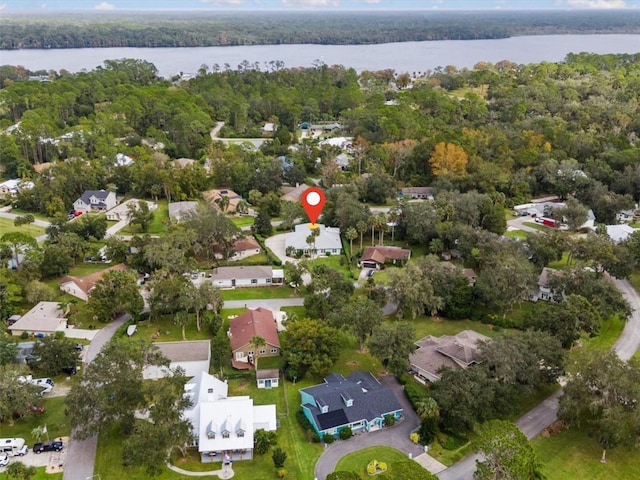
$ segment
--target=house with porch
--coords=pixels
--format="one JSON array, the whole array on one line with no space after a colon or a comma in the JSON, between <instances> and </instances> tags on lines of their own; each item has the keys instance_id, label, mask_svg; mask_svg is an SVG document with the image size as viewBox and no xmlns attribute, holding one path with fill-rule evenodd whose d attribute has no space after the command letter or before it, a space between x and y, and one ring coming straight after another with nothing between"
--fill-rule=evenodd
<instances>
[{"instance_id":1,"label":"house with porch","mask_svg":"<svg viewBox=\"0 0 640 480\"><path fill-rule=\"evenodd\" d=\"M226 260L235 261L251 256L259 254L261 250L260 244L255 239L253 236L246 236L234 240L232 248L233 254ZM225 252L221 245L215 245L213 249L215 253L215 257L218 259L224 259Z\"/></svg>"},{"instance_id":2,"label":"house with porch","mask_svg":"<svg viewBox=\"0 0 640 480\"><path fill-rule=\"evenodd\" d=\"M228 200L228 204L224 211L227 212L235 213L239 203L243 200L242 197L231 189L212 189L202 193L203 198L210 204L220 209L220 201L225 196Z\"/></svg>"},{"instance_id":3,"label":"house with porch","mask_svg":"<svg viewBox=\"0 0 640 480\"><path fill-rule=\"evenodd\" d=\"M280 355L280 343L278 335L277 323L273 311L260 307L255 309L250 309L238 316L230 320L228 335L230 340L232 355L232 364L234 368L246 370L254 367L256 360L263 357ZM260 337L265 340L265 345L257 347L251 343L252 337Z\"/></svg>"},{"instance_id":4,"label":"house with porch","mask_svg":"<svg viewBox=\"0 0 640 480\"><path fill-rule=\"evenodd\" d=\"M377 430L383 427L385 416L390 415L397 419L401 417L403 409L394 392L381 384L370 372L356 371L346 378L339 374L332 373L324 379L324 383L299 390L301 395L301 405L305 416L309 421L317 434L322 438L325 434L338 435L341 430L347 427L351 428L353 433L364 433Z\"/></svg>"},{"instance_id":5,"label":"house with porch","mask_svg":"<svg viewBox=\"0 0 640 480\"><path fill-rule=\"evenodd\" d=\"M117 201L115 192L103 190L86 190L73 204L75 211L79 211L84 213L93 212L105 212L112 209L117 205Z\"/></svg>"},{"instance_id":6,"label":"house with porch","mask_svg":"<svg viewBox=\"0 0 640 480\"><path fill-rule=\"evenodd\" d=\"M548 301L553 301L553 293L549 287L549 283L550 277L558 270L548 267L544 267L541 272L538 278L537 285L537 290L530 294L530 300L534 302L539 300Z\"/></svg>"},{"instance_id":7,"label":"house with porch","mask_svg":"<svg viewBox=\"0 0 640 480\"><path fill-rule=\"evenodd\" d=\"M433 200L434 198L433 191L432 187L416 186L418 187L406 187L401 189L399 197L408 198L414 200Z\"/></svg>"},{"instance_id":8,"label":"house with porch","mask_svg":"<svg viewBox=\"0 0 640 480\"><path fill-rule=\"evenodd\" d=\"M390 246L370 246L365 248L361 257L359 263L362 268L374 268L378 269L387 263L396 264L405 264L410 259L411 251L403 248Z\"/></svg>"},{"instance_id":9,"label":"house with porch","mask_svg":"<svg viewBox=\"0 0 640 480\"><path fill-rule=\"evenodd\" d=\"M314 239L314 243L310 244L306 242L312 232L309 224L301 224L295 226L295 230L286 234L285 241L285 250L301 251L307 255L318 255L323 256L336 255L340 255L342 250L342 245L339 228L333 228L320 224L318 225L319 235Z\"/></svg>"},{"instance_id":10,"label":"house with porch","mask_svg":"<svg viewBox=\"0 0 640 480\"><path fill-rule=\"evenodd\" d=\"M275 431L277 427L276 408L275 404L255 406L250 396L228 396L228 384L202 370L199 375L187 382L184 388L184 396L190 400L191 405L183 411L183 418L189 421L192 427L192 444L197 447L203 463L239 461L253 459L254 436L255 430Z\"/></svg>"},{"instance_id":11,"label":"house with porch","mask_svg":"<svg viewBox=\"0 0 640 480\"><path fill-rule=\"evenodd\" d=\"M106 219L110 221L114 221L118 222L129 218L129 207L130 205L136 210L140 209L139 202L144 202L147 204L150 211L153 211L157 209L157 203L154 202L136 199L129 199L106 212Z\"/></svg>"},{"instance_id":12,"label":"house with porch","mask_svg":"<svg viewBox=\"0 0 640 480\"><path fill-rule=\"evenodd\" d=\"M448 335L437 337L429 335L416 342L418 349L410 355L410 370L417 379L422 382L428 381L433 382L440 379L440 372L441 368L466 369L478 362L477 354L482 342L488 342L491 338L472 330L466 330L452 336Z\"/></svg>"},{"instance_id":13,"label":"house with porch","mask_svg":"<svg viewBox=\"0 0 640 480\"><path fill-rule=\"evenodd\" d=\"M29 334L33 334L38 337L42 337L46 335L53 335L59 331L64 332L67 328L66 312L63 311L58 302L46 302L44 301L39 303L28 312L19 318L12 324L7 327L12 335L22 335L25 331Z\"/></svg>"},{"instance_id":14,"label":"house with porch","mask_svg":"<svg viewBox=\"0 0 640 480\"><path fill-rule=\"evenodd\" d=\"M32 189L34 186L33 182L27 181L20 179L10 179L0 183L0 198L16 197L22 190Z\"/></svg>"},{"instance_id":15,"label":"house with porch","mask_svg":"<svg viewBox=\"0 0 640 480\"><path fill-rule=\"evenodd\" d=\"M279 286L284 284L284 270L280 269L274 269L270 266L225 266L214 268L210 277L211 282L216 286L220 288L232 288L270 286Z\"/></svg>"}]
</instances>

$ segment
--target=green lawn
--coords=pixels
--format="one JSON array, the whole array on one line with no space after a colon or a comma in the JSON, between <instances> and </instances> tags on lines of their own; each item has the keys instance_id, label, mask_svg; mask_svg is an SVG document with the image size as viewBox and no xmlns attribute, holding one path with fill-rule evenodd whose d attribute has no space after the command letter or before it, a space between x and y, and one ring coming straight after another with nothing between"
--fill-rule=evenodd
<instances>
[{"instance_id":1,"label":"green lawn","mask_svg":"<svg viewBox=\"0 0 640 480\"><path fill-rule=\"evenodd\" d=\"M620 336L624 328L626 322L617 316L615 316L602 322L599 335L595 337L591 338L584 336L581 339L582 344L587 348L598 349L610 349Z\"/></svg>"},{"instance_id":2,"label":"green lawn","mask_svg":"<svg viewBox=\"0 0 640 480\"><path fill-rule=\"evenodd\" d=\"M41 406L45 409L44 413L21 418L14 421L13 426L7 421L0 423L0 437L5 438L9 438L13 437L24 438L30 448L38 440L30 434L35 427L46 425L50 439L70 435L70 429L69 421L64 412L65 408L65 397L55 397L41 399L36 405Z\"/></svg>"},{"instance_id":3,"label":"green lawn","mask_svg":"<svg viewBox=\"0 0 640 480\"><path fill-rule=\"evenodd\" d=\"M367 465L373 460L386 463L388 468L386 472L374 476L377 478L398 478L394 475L393 466L394 463L403 462L409 458L402 452L393 448L384 446L371 447L348 454L341 459L337 463L335 471L349 471L358 473L363 479L368 477L366 469Z\"/></svg>"},{"instance_id":4,"label":"green lawn","mask_svg":"<svg viewBox=\"0 0 640 480\"><path fill-rule=\"evenodd\" d=\"M244 215L246 216L235 217L231 217L231 220L234 224L235 225L240 228L252 226L254 223L255 218L254 217L249 215Z\"/></svg>"},{"instance_id":5,"label":"green lawn","mask_svg":"<svg viewBox=\"0 0 640 480\"><path fill-rule=\"evenodd\" d=\"M295 290L287 285L283 286L275 287L235 288L237 289L224 289L220 292L224 300L241 300L264 299L284 298L297 297Z\"/></svg>"},{"instance_id":6,"label":"green lawn","mask_svg":"<svg viewBox=\"0 0 640 480\"><path fill-rule=\"evenodd\" d=\"M147 233L151 235L159 235L165 233L168 229L170 223L168 211L168 202L165 200L161 200L157 202L158 206L154 213L154 217L150 225ZM122 235L133 235L142 233L138 225L133 225L129 224L119 231L118 233Z\"/></svg>"},{"instance_id":7,"label":"green lawn","mask_svg":"<svg viewBox=\"0 0 640 480\"><path fill-rule=\"evenodd\" d=\"M351 265L351 269L346 261L346 257L339 255L334 255L327 257L320 257L310 260L306 260L310 269L317 265L325 265L341 272L347 280L351 281L356 280L360 270L356 265Z\"/></svg>"},{"instance_id":8,"label":"green lawn","mask_svg":"<svg viewBox=\"0 0 640 480\"><path fill-rule=\"evenodd\" d=\"M544 231L549 231L550 227L544 226L544 225L533 222L523 222L523 225L533 228L537 230Z\"/></svg>"},{"instance_id":9,"label":"green lawn","mask_svg":"<svg viewBox=\"0 0 640 480\"><path fill-rule=\"evenodd\" d=\"M182 339L181 327L173 323L173 316L168 315L153 321L147 320L138 323L136 332L131 339L138 339L142 338L148 341L156 342L181 341ZM186 340L201 340L211 338L211 332L207 324L203 322L201 330L197 331L195 319L195 314L190 315L191 321L185 328ZM119 329L116 335L126 336L126 328L129 322Z\"/></svg>"},{"instance_id":10,"label":"green lawn","mask_svg":"<svg viewBox=\"0 0 640 480\"><path fill-rule=\"evenodd\" d=\"M638 449L615 448L607 451L607 464L599 463L602 452L596 440L588 437L583 431L576 429L569 429L554 437L549 438L539 437L532 442L538 458L543 465L542 472L547 480L573 480L577 479L586 480L635 480L640 478L640 461L638 461Z\"/></svg>"},{"instance_id":11,"label":"green lawn","mask_svg":"<svg viewBox=\"0 0 640 480\"><path fill-rule=\"evenodd\" d=\"M511 231L506 231L504 234L505 237L512 238L517 238L521 240L526 240L527 232L526 232L522 230L513 230Z\"/></svg>"},{"instance_id":12,"label":"green lawn","mask_svg":"<svg viewBox=\"0 0 640 480\"><path fill-rule=\"evenodd\" d=\"M23 216L29 214L33 215L35 219L41 220L44 221L50 221L51 219L47 216L43 214L31 212L28 212L20 209L14 208L12 208L9 213L11 213L19 216Z\"/></svg>"},{"instance_id":13,"label":"green lawn","mask_svg":"<svg viewBox=\"0 0 640 480\"><path fill-rule=\"evenodd\" d=\"M45 234L45 229L41 227L34 224L20 226L16 227L13 219L0 218L0 236L4 235L4 234L16 231L22 232L30 236L35 237Z\"/></svg>"},{"instance_id":14,"label":"green lawn","mask_svg":"<svg viewBox=\"0 0 640 480\"><path fill-rule=\"evenodd\" d=\"M567 252L563 252L562 258L558 261L551 262L549 265L550 268L560 269L564 268L568 266L569 257L569 253Z\"/></svg>"},{"instance_id":15,"label":"green lawn","mask_svg":"<svg viewBox=\"0 0 640 480\"><path fill-rule=\"evenodd\" d=\"M427 335L439 336L446 335L454 335L464 330L471 329L488 336L493 337L500 333L494 330L493 325L474 322L470 320L452 320L440 318L439 320L435 320L431 317L425 316L419 316L414 320L410 320L414 326L417 340Z\"/></svg>"}]
</instances>

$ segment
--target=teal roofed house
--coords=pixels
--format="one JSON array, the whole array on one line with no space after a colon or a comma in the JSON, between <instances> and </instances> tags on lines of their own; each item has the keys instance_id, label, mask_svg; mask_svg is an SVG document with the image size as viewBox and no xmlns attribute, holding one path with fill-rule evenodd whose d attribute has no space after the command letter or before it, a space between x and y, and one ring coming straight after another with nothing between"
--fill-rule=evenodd
<instances>
[{"instance_id":1,"label":"teal roofed house","mask_svg":"<svg viewBox=\"0 0 640 480\"><path fill-rule=\"evenodd\" d=\"M384 419L386 415L391 415L398 420L402 415L402 406L392 390L385 388L371 373L360 371L353 373L346 378L339 374L332 373L324 379L324 383L299 390L301 395L301 405L305 416L310 422L317 434L322 438L325 434L338 435L340 431L346 427L350 427L354 433L363 433L378 430L384 426Z\"/></svg>"}]
</instances>

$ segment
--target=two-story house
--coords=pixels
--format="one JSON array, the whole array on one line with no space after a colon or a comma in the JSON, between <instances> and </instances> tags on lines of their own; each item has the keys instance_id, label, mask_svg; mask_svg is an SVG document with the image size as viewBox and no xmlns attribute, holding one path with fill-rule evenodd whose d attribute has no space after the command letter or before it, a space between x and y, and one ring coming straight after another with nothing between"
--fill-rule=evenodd
<instances>
[{"instance_id":1,"label":"two-story house","mask_svg":"<svg viewBox=\"0 0 640 480\"><path fill-rule=\"evenodd\" d=\"M75 211L79 211L83 213L87 213L92 211L105 212L115 207L117 203L115 192L103 190L86 190L73 204Z\"/></svg>"}]
</instances>

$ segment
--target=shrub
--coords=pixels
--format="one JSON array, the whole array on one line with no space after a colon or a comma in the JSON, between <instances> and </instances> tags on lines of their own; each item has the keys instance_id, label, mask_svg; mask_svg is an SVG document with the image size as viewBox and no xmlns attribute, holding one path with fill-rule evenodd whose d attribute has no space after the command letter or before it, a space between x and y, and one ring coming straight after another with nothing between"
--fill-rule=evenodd
<instances>
[{"instance_id":1,"label":"shrub","mask_svg":"<svg viewBox=\"0 0 640 480\"><path fill-rule=\"evenodd\" d=\"M263 429L257 429L254 435L254 448L255 452L259 454L263 454L267 452L275 442L276 433L271 431L266 431Z\"/></svg>"},{"instance_id":2,"label":"shrub","mask_svg":"<svg viewBox=\"0 0 640 480\"><path fill-rule=\"evenodd\" d=\"M420 440L422 444L427 445L431 443L436 437L438 431L437 420L433 417L429 417L422 420L418 433Z\"/></svg>"},{"instance_id":3,"label":"shrub","mask_svg":"<svg viewBox=\"0 0 640 480\"><path fill-rule=\"evenodd\" d=\"M395 423L395 418L393 415L389 414L384 416L384 422L385 426L393 426Z\"/></svg>"},{"instance_id":4,"label":"shrub","mask_svg":"<svg viewBox=\"0 0 640 480\"><path fill-rule=\"evenodd\" d=\"M283 479L284 479L287 477L288 473L287 469L281 468L277 471L278 478Z\"/></svg>"},{"instance_id":5,"label":"shrub","mask_svg":"<svg viewBox=\"0 0 640 480\"><path fill-rule=\"evenodd\" d=\"M322 440L320 436L316 433L314 433L311 438L312 443L320 443Z\"/></svg>"},{"instance_id":6,"label":"shrub","mask_svg":"<svg viewBox=\"0 0 640 480\"><path fill-rule=\"evenodd\" d=\"M274 465L277 469L282 469L286 460L287 456L286 452L279 447L275 447L273 451L272 458ZM283 478L285 477L280 477Z\"/></svg>"},{"instance_id":7,"label":"shrub","mask_svg":"<svg viewBox=\"0 0 640 480\"><path fill-rule=\"evenodd\" d=\"M447 436L446 440L442 443L442 447L447 450L453 451L465 445L468 441L467 438L454 436Z\"/></svg>"},{"instance_id":8,"label":"shrub","mask_svg":"<svg viewBox=\"0 0 640 480\"><path fill-rule=\"evenodd\" d=\"M29 333L25 331L24 330L20 336L20 338L24 340L29 338Z\"/></svg>"},{"instance_id":9,"label":"shrub","mask_svg":"<svg viewBox=\"0 0 640 480\"><path fill-rule=\"evenodd\" d=\"M420 440L420 435L418 432L414 432L410 434L410 441L413 443L417 444Z\"/></svg>"},{"instance_id":10,"label":"shrub","mask_svg":"<svg viewBox=\"0 0 640 480\"><path fill-rule=\"evenodd\" d=\"M342 429L341 429L339 433L339 436L341 440L346 440L352 437L353 435L353 433L351 427L346 427Z\"/></svg>"},{"instance_id":11,"label":"shrub","mask_svg":"<svg viewBox=\"0 0 640 480\"><path fill-rule=\"evenodd\" d=\"M335 439L334 435L330 434L326 434L323 436L323 440L326 444L330 444L334 442L335 440Z\"/></svg>"}]
</instances>

